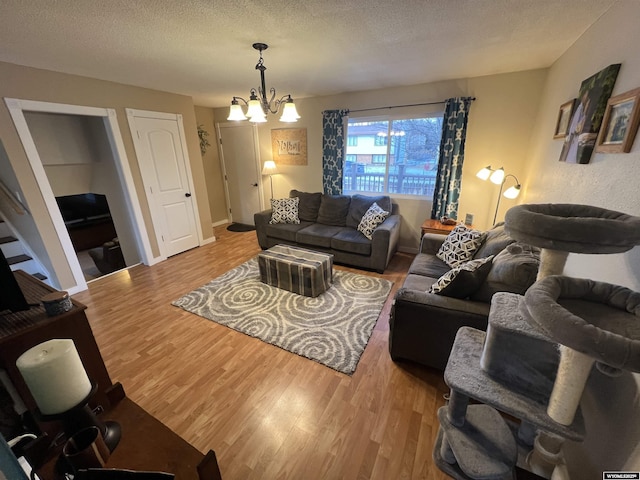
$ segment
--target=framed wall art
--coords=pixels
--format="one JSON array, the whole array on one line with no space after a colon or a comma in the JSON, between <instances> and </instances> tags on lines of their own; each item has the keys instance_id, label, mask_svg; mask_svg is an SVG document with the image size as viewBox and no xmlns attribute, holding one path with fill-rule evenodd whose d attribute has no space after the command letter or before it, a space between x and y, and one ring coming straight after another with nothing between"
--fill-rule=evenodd
<instances>
[{"instance_id":1,"label":"framed wall art","mask_svg":"<svg viewBox=\"0 0 640 480\"><path fill-rule=\"evenodd\" d=\"M272 151L273 159L277 164L288 165L307 165L307 133L306 128L298 129L271 129L272 145Z\"/></svg>"},{"instance_id":2,"label":"framed wall art","mask_svg":"<svg viewBox=\"0 0 640 480\"><path fill-rule=\"evenodd\" d=\"M640 121L640 87L610 98L608 102L599 136L597 141L596 152L615 153L626 153L630 151L636 135Z\"/></svg>"},{"instance_id":3,"label":"framed wall art","mask_svg":"<svg viewBox=\"0 0 640 480\"><path fill-rule=\"evenodd\" d=\"M559 111L555 130L553 138L564 138L568 134L569 124L572 115L576 104L576 99L573 99L561 105Z\"/></svg>"},{"instance_id":4,"label":"framed wall art","mask_svg":"<svg viewBox=\"0 0 640 480\"><path fill-rule=\"evenodd\" d=\"M586 79L581 84L576 105L570 120L567 133L565 137L559 160L568 163L585 164L589 163L594 150L608 101L613 90L621 64L612 64Z\"/></svg>"}]
</instances>

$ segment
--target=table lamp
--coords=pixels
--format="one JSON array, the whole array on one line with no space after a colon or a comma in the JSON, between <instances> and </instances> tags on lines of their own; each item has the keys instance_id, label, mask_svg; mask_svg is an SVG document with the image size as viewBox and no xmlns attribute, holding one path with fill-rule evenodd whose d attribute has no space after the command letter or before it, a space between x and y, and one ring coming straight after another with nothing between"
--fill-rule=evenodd
<instances>
[{"instance_id":1,"label":"table lamp","mask_svg":"<svg viewBox=\"0 0 640 480\"><path fill-rule=\"evenodd\" d=\"M115 422L101 422L88 405L88 401L97 390L97 385L92 385L85 370L74 343L72 339L52 339L31 348L25 352L17 359L16 364L38 407L36 417L45 422L59 420L63 423L64 431L68 438L83 428L95 425L99 428L110 451L114 450L121 437L120 425Z\"/></svg>"}]
</instances>

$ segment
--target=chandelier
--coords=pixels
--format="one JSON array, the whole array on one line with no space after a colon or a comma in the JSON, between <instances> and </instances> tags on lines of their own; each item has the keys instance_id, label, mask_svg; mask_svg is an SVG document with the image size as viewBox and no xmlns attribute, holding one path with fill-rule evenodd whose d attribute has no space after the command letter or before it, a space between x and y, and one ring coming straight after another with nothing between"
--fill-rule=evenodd
<instances>
[{"instance_id":1,"label":"chandelier","mask_svg":"<svg viewBox=\"0 0 640 480\"><path fill-rule=\"evenodd\" d=\"M269 91L271 98L267 101L264 70L266 70L262 56L262 52L268 48L268 45L263 43L254 43L252 47L260 52L260 57L255 69L260 71L261 86L257 90L253 87L250 91L250 96L248 101L241 97L234 96L231 103L229 114L227 120L238 121L242 121L248 119L252 122L257 123L262 123L267 122L266 115L269 112L274 114L278 113L280 106L284 104L280 121L289 123L296 122L300 117L297 112L294 102L290 95L286 95L274 101L276 94L276 90L272 87ZM246 116L239 101L243 102L247 107Z\"/></svg>"}]
</instances>

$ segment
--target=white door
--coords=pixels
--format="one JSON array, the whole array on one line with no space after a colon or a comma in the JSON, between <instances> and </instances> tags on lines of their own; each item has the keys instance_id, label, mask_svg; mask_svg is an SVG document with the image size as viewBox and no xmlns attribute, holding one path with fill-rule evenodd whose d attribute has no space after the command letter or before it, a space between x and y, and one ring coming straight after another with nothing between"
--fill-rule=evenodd
<instances>
[{"instance_id":1,"label":"white door","mask_svg":"<svg viewBox=\"0 0 640 480\"><path fill-rule=\"evenodd\" d=\"M257 138L257 132L254 125L249 124L217 124L218 131L220 151L224 172L226 193L230 210L229 214L232 222L253 225L254 221L253 215L263 209L259 152Z\"/></svg>"},{"instance_id":2,"label":"white door","mask_svg":"<svg viewBox=\"0 0 640 480\"><path fill-rule=\"evenodd\" d=\"M152 118L134 115L129 117L133 136L144 185L149 202L154 226L162 254L168 257L198 246L199 240L191 188L187 173L185 151L178 118Z\"/></svg>"}]
</instances>

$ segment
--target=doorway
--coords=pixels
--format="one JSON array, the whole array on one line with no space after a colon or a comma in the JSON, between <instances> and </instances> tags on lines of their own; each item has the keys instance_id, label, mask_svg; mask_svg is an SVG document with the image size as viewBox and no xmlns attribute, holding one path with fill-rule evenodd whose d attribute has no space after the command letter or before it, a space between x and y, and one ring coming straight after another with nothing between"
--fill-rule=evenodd
<instances>
[{"instance_id":1,"label":"doorway","mask_svg":"<svg viewBox=\"0 0 640 480\"><path fill-rule=\"evenodd\" d=\"M104 149L110 153L109 157L114 167L113 175L118 181L122 194L118 200L122 205L122 221L128 223L131 229L129 255L134 260L128 259L132 264L141 261L148 265L154 263L149 241L142 217L118 124L115 110L108 109L6 98L6 103L23 145L39 188L59 239L76 285L57 285L72 294L88 289L86 281L58 205L29 125L27 121L30 112L61 114L72 117L77 116L91 117L98 131L102 134Z\"/></svg>"},{"instance_id":2,"label":"doorway","mask_svg":"<svg viewBox=\"0 0 640 480\"><path fill-rule=\"evenodd\" d=\"M225 191L229 208L229 217L232 222L250 225L254 225L254 214L264 209L262 185L260 173L260 160L256 125L231 123L216 124L219 141L220 156L223 168Z\"/></svg>"}]
</instances>

